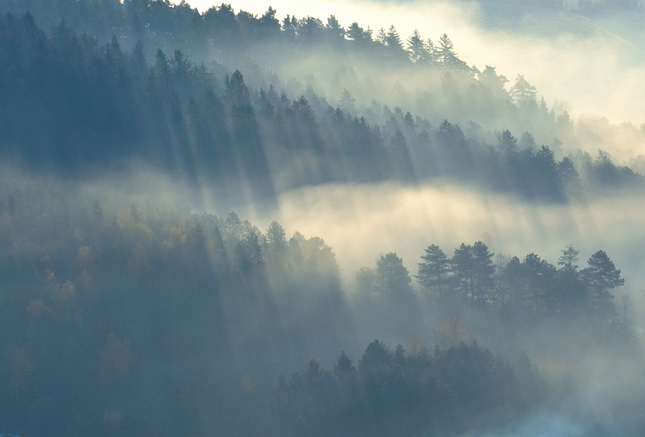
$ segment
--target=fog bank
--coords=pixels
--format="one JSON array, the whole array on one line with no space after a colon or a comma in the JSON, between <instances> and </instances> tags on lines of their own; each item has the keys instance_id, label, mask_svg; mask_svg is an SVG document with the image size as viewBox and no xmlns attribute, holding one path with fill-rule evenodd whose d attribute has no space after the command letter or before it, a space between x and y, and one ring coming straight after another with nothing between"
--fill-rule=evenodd
<instances>
[{"instance_id":1,"label":"fog bank","mask_svg":"<svg viewBox=\"0 0 645 437\"><path fill-rule=\"evenodd\" d=\"M361 266L372 265L380 253L397 252L411 273L416 273L420 255L427 246L437 243L448 255L463 242L469 244L482 239L496 254L523 257L532 251L555 265L563 249L570 244L580 251L580 265L598 249L606 250L626 279L626 288L638 292L645 280L642 247L645 237L642 221L645 210L641 195L628 193L583 204L561 205L531 205L509 197L475 191L466 187L438 186L413 188L390 184L373 185L337 185L313 187L283 193L279 198L278 217L255 217L250 220L268 224L273 219L278 220L290 234L296 230L307 236L317 235L324 239L333 249L343 270L344 279L351 283L356 272Z\"/></svg>"},{"instance_id":2,"label":"fog bank","mask_svg":"<svg viewBox=\"0 0 645 437\"><path fill-rule=\"evenodd\" d=\"M645 101L633 97L645 93L642 77L645 72L642 47L630 40L618 35L603 25L571 10L536 9L500 26L490 26L496 19L487 16L478 2L421 2L367 1L345 2L334 0L320 0L305 3L283 0L262 3L250 0L240 0L231 4L235 10L244 10L260 16L272 5L281 20L288 14L301 18L311 15L325 21L332 13L346 29L355 20L364 28L370 26L375 35L381 27L387 29L394 24L404 43L416 28L422 36L436 41L445 32L450 36L460 57L470 65L475 65L481 70L487 65L494 66L513 83L516 76L521 73L529 82L537 87L538 96L543 96L550 107L563 102L574 118L590 113L605 116L613 123L631 122L637 126L645 123ZM203 11L218 3L211 0L191 0L189 4Z\"/></svg>"}]
</instances>

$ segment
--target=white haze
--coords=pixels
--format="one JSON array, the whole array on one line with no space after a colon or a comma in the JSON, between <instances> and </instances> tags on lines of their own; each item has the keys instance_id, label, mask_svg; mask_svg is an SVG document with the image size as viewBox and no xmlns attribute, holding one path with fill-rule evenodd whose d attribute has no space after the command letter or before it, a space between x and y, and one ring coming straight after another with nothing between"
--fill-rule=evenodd
<instances>
[{"instance_id":1,"label":"white haze","mask_svg":"<svg viewBox=\"0 0 645 437\"><path fill-rule=\"evenodd\" d=\"M100 199L105 208L118 208L130 202L168 205L186 211L213 213L221 217L234 210L240 216L263 230L275 219L285 228L288 237L297 231L308 237L317 236L323 239L335 252L347 290L353 290L356 270L364 266L373 267L381 254L396 252L412 275L416 274L419 258L430 244L438 244L448 256L462 243L485 242L497 255L522 257L533 252L555 265L564 247L572 244L580 253L579 267L584 268L589 257L598 250L605 250L627 281L623 289L632 295L638 313L645 314L645 301L642 291L645 287L645 228L641 225L645 213L645 194L632 192L616 193L586 203L558 204L531 204L511 196L490 193L470 187L438 183L415 187L389 183L357 185L333 184L302 188L279 193L276 210L270 213L262 213L252 205L224 203L205 186L200 190L190 189L153 169L140 167L129 177L99 176L91 183L66 188L67 192L78 192L79 198ZM30 180L6 169L5 175L21 180Z\"/></svg>"},{"instance_id":2,"label":"white haze","mask_svg":"<svg viewBox=\"0 0 645 437\"><path fill-rule=\"evenodd\" d=\"M563 205L530 205L507 196L488 194L457 186L407 187L392 184L346 186L334 185L300 189L282 194L279 198L279 213L270 217L257 217L253 221L263 226L275 218L291 233L297 230L308 237L320 236L333 248L341 268L346 291L353 291L356 271L362 266L374 267L379 255L395 251L412 274L416 274L420 255L429 244L438 244L450 256L458 244L484 240L496 254L522 258L532 251L555 265L564 247L571 244L580 251L580 268L586 267L586 260L597 250L605 250L622 272L626 285L617 291L617 305L622 293L629 295L637 313L635 321L638 332L643 333L645 258L642 249L645 242L645 229L642 224L645 208L643 195L627 193L583 204ZM523 344L540 369L554 384L561 378L577 387L558 402L558 414L551 410L533 415L520 423L514 423L494 435L514 437L613 435L639 435L638 430L645 383L642 372L642 357L637 353L620 359L597 350L584 353L577 362L560 361L549 354L562 347L575 349L570 338L561 338L557 325L537 327L532 337L536 344ZM479 338L496 351L508 346L501 340Z\"/></svg>"},{"instance_id":3,"label":"white haze","mask_svg":"<svg viewBox=\"0 0 645 437\"><path fill-rule=\"evenodd\" d=\"M532 251L555 265L563 249L570 244L580 251L580 267L584 267L588 258L599 249L606 251L627 278L627 288L639 291L645 279L645 257L642 252L645 236L642 219L645 214L645 205L641 196L630 195L614 196L586 204L572 205L531 205L506 196L490 194L452 186L411 188L390 184L374 185L334 185L305 188L284 193L279 198L278 217L257 217L258 224L266 224L275 218L290 232L298 231L307 236L320 236L334 249L346 279L350 282L360 266L373 266L380 253L397 252L413 275L417 272L416 265L425 248L431 244L438 244L449 256L460 243L471 244L479 239L488 244L495 253L522 258Z\"/></svg>"},{"instance_id":4,"label":"white haze","mask_svg":"<svg viewBox=\"0 0 645 437\"><path fill-rule=\"evenodd\" d=\"M270 214L258 214L253 206L235 207L240 217L264 230L272 220L280 221L289 236L297 230L307 237L320 236L334 250L341 269L345 289L352 294L356 270L363 266L374 267L379 254L397 252L412 275L416 273L416 264L427 245L437 244L449 255L462 242L469 244L479 240L486 242L496 254L523 257L532 251L555 265L563 247L570 244L580 250L580 268L586 266L586 260L599 249L605 250L622 272L626 285L616 294L628 293L640 317L636 319L637 329L643 333L642 315L645 311L643 294L645 259L642 249L645 242L645 228L641 225L645 209L644 195L627 192L582 204L560 205L531 205L509 196L497 195L448 184L414 187L384 183L371 185L325 185L284 192L278 196L278 209ZM560 338L557 325L546 324L536 329L532 338L551 340L523 345L540 370L554 385L561 379L570 388L563 399L555 400L558 413L547 405L544 413L537 413L494 434L507 437L614 435L639 435L636 426L642 422L640 414L645 383L642 372L643 357L637 352L617 360L615 356L593 349L583 353L574 363L545 352L573 346L568 338ZM196 192L154 171L140 169L133 178L97 178L94 183L82 185L78 190L71 186L66 191L81 199L111 199L113 207L120 208L129 202L187 206L197 212L210 212L223 217L231 211L231 205L222 203L206 189ZM504 350L514 357L514 346L502 340L478 338L494 350Z\"/></svg>"},{"instance_id":5,"label":"white haze","mask_svg":"<svg viewBox=\"0 0 645 437\"><path fill-rule=\"evenodd\" d=\"M236 11L242 10L261 15L271 6L277 10L277 16L281 19L288 14L298 17L314 16L324 20L333 13L343 26L347 27L356 20L364 29L369 25L375 32L382 27L387 29L394 24L404 42L416 27L424 38L430 38L435 42L444 31L450 36L460 57L470 64L482 69L487 65L496 66L498 74L506 75L513 84L517 74L522 74L529 82L537 87L538 97L543 96L551 108L558 102L565 102L574 118L590 114L605 116L613 123L631 122L638 127L645 122L645 100L635 97L645 95L645 64L643 50L588 19L566 12L555 12L542 16L527 14L513 25L521 32L494 30L483 25L484 19L478 2L456 3L436 1L391 2L318 0L309 2L297 2L293 0L282 0L262 2L255 0L239 0L231 4ZM190 0L190 4L202 11L220 3L211 0Z\"/></svg>"}]
</instances>

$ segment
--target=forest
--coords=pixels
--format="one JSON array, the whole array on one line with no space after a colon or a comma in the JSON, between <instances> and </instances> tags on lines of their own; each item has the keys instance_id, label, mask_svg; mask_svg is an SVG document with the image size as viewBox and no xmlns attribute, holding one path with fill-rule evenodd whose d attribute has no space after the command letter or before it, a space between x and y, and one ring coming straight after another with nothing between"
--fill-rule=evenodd
<instances>
[{"instance_id":1,"label":"forest","mask_svg":"<svg viewBox=\"0 0 645 437\"><path fill-rule=\"evenodd\" d=\"M539 409L563 393L541 374L525 352L506 358L480 346L468 332L469 319L480 319L500 330L496 335L523 336L541 323L560 324L563 330L595 348L623 351L637 347L634 320L613 294L625 281L604 250L592 254L583 270L578 268L579 252L570 246L562 250L557 268L533 253L495 265L485 243L461 244L450 258L437 245L430 245L419 258L417 274L411 275L395 252L380 256L374 268L365 267L356 272L358 291L354 296L344 292L335 255L323 239L295 233L288 240L284 228L274 220L264 232L232 213L224 217L150 205L121 205L122 209L104 209L97 201L85 203L68 199L63 189L24 184L1 197L2 243L2 386L0 424L22 435L199 435L206 430L233 435L331 435L452 434L475 430L494 430ZM356 357L336 348L341 344L358 353L356 335L377 330L398 336L404 344L391 345L375 339ZM320 362L333 362L327 371Z\"/></svg>"},{"instance_id":2,"label":"forest","mask_svg":"<svg viewBox=\"0 0 645 437\"><path fill-rule=\"evenodd\" d=\"M328 42L335 20L324 25L310 17L279 24L271 8L265 16L251 20L242 12L233 16L229 6L223 5L192 17L205 27L185 24L166 34L182 37L188 32L224 32L226 27L219 24L225 15L236 32L229 36L198 39L214 43L209 49L242 56L243 51L260 50L253 41L268 41L260 32L264 26L275 29L276 47L286 46L282 53L295 59L322 50L348 51L357 58L390 59L439 78L441 96L421 98L420 105L437 105L417 115L373 101L362 113L356 106L355 90L346 88L332 104L309 87L299 95L290 95L270 82L270 72L256 73L254 81L264 83L254 89L247 87L243 71L228 71L223 64L194 61L178 48L165 52L160 46L152 51L146 38L121 40L114 33L105 44L84 30L77 32L63 19L47 33L39 28L31 12L20 15L5 13L2 19L2 98L1 129L4 155L35 169L60 171L77 178L104 168L120 168L142 162L200 188L205 184L234 205L250 201L269 209L275 206L276 194L292 188L329 183L365 183L392 180L407 184L438 180L464 184L495 192L512 193L531 201L558 202L642 184L642 176L627 166L616 164L608 153L600 150L596 157L563 144L561 139L575 141L570 115L549 111L544 100L537 102L535 89L521 75L509 92L502 87L508 80L489 66L480 72L459 59L447 34L441 37L436 47L414 34L405 47L394 27L380 40L365 36L364 43L337 28L337 43ZM122 20L116 27L128 29L129 16L137 16L136 2L116 3L118 13L97 15ZM157 2L150 3L178 20L189 6ZM507 125L521 129L515 136L508 128L490 129L475 122L490 123L492 118L501 117ZM469 121L465 124L445 118L457 113ZM357 72L346 66L338 75L349 76ZM547 138L548 144L539 144L535 138ZM131 43L129 52L121 47Z\"/></svg>"},{"instance_id":3,"label":"forest","mask_svg":"<svg viewBox=\"0 0 645 437\"><path fill-rule=\"evenodd\" d=\"M592 220L595 203L642 196L645 157L613 157L608 140L614 134L635 142L645 139L645 126L592 124L548 103L521 73L513 83L490 65L481 70L461 59L446 32L433 41L416 30L406 39L395 28L373 30L356 22L344 28L334 16L278 19L272 6L261 17L223 4L201 12L184 1L175 5L167 0L0 0L0 432L28 436L278 436L383 436L536 435L534 429L551 430L552 435L643 435L640 327L632 297L640 285L609 257L626 258L600 230L581 245L558 239L559 251L537 254L537 246L513 252L480 231L469 239L418 237L416 259L403 259L401 245L372 250L367 241L352 240L364 253L352 264L341 264L327 237L338 230L325 227L308 236L285 222L287 198L307 197L308 189L345 190L360 187L415 193L426 188L468 190L495 206L496 198L549 213L576 207ZM342 216L360 204L334 205ZM557 239L542 228L541 239ZM634 229L626 218L616 225ZM374 230L369 243L383 238Z\"/></svg>"}]
</instances>

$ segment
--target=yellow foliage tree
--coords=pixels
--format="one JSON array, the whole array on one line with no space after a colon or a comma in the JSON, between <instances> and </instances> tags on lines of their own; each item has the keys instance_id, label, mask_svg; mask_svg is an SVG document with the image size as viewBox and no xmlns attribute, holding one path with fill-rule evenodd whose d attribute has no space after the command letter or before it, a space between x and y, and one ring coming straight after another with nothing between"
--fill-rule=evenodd
<instances>
[{"instance_id":1,"label":"yellow foliage tree","mask_svg":"<svg viewBox=\"0 0 645 437\"><path fill-rule=\"evenodd\" d=\"M146 224L146 220L144 215L133 203L128 209L119 211L117 213L117 222L120 232L124 234L128 240L150 242L154 237L154 233Z\"/></svg>"},{"instance_id":2,"label":"yellow foliage tree","mask_svg":"<svg viewBox=\"0 0 645 437\"><path fill-rule=\"evenodd\" d=\"M437 341L437 345L442 348L449 348L457 345L462 342L466 342L469 336L464 326L459 321L458 317L451 316L441 325L433 329L433 333Z\"/></svg>"},{"instance_id":3,"label":"yellow foliage tree","mask_svg":"<svg viewBox=\"0 0 645 437\"><path fill-rule=\"evenodd\" d=\"M50 287L50 297L53 305L59 314L66 313L68 318L71 317L72 309L76 309L77 297L75 287L72 282L68 280L60 286L53 277Z\"/></svg>"},{"instance_id":4,"label":"yellow foliage tree","mask_svg":"<svg viewBox=\"0 0 645 437\"><path fill-rule=\"evenodd\" d=\"M241 386L241 387L244 393L250 396L254 394L255 390L255 386L250 377L246 374L244 374L240 382Z\"/></svg>"},{"instance_id":5,"label":"yellow foliage tree","mask_svg":"<svg viewBox=\"0 0 645 437\"><path fill-rule=\"evenodd\" d=\"M45 312L51 316L55 315L54 311L48 306L47 306L43 300L37 300L30 303L26 308L26 312L29 316L34 322L38 319L43 312Z\"/></svg>"},{"instance_id":6,"label":"yellow foliage tree","mask_svg":"<svg viewBox=\"0 0 645 437\"><path fill-rule=\"evenodd\" d=\"M91 246L87 246L79 248L77 256L73 264L82 272L84 271L88 273L93 276L97 274L98 271L96 263L96 253Z\"/></svg>"},{"instance_id":7,"label":"yellow foliage tree","mask_svg":"<svg viewBox=\"0 0 645 437\"><path fill-rule=\"evenodd\" d=\"M75 287L72 282L68 280L58 288L58 292L56 295L56 299L64 302L68 303L76 299Z\"/></svg>"},{"instance_id":8,"label":"yellow foliage tree","mask_svg":"<svg viewBox=\"0 0 645 437\"><path fill-rule=\"evenodd\" d=\"M410 336L406 342L403 347L404 349L404 355L406 358L410 356L415 356L425 347L423 342L415 336Z\"/></svg>"},{"instance_id":9,"label":"yellow foliage tree","mask_svg":"<svg viewBox=\"0 0 645 437\"><path fill-rule=\"evenodd\" d=\"M78 281L86 292L93 293L96 291L96 286L94 280L94 276L86 270L83 270L79 275L77 279Z\"/></svg>"},{"instance_id":10,"label":"yellow foliage tree","mask_svg":"<svg viewBox=\"0 0 645 437\"><path fill-rule=\"evenodd\" d=\"M169 229L169 242L173 244L175 246L177 246L181 244L186 241L186 235L182 233L180 229L174 226Z\"/></svg>"}]
</instances>

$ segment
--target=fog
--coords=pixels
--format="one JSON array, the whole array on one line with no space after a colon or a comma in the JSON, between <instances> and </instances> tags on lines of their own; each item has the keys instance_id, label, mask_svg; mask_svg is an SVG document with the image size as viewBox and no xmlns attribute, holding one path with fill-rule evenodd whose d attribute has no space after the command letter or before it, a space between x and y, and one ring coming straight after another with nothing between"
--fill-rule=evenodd
<instances>
[{"instance_id":1,"label":"fog","mask_svg":"<svg viewBox=\"0 0 645 437\"><path fill-rule=\"evenodd\" d=\"M494 66L513 83L518 73L524 75L529 82L537 87L538 96L543 96L551 107L556 101L568 103L569 112L577 119L580 115L591 114L605 116L613 123L631 122L638 127L645 122L645 102L632 97L645 94L642 78L645 72L642 47L633 41L620 36L598 22L576 13L576 10L549 10L529 9L517 19L497 22L476 2L423 2L359 1L355 2L325 1L306 2L282 1L264 4L259 2L242 0L231 4L234 8L260 15L265 12L269 5L275 8L281 18L289 14L299 17L314 16L324 20L333 13L345 28L355 21L365 28L369 25L374 31L394 25L404 41L417 28L422 36L436 41L443 32L447 33L453 41L457 52L463 60L482 69L487 65ZM216 3L202 0L188 2L202 11Z\"/></svg>"},{"instance_id":2,"label":"fog","mask_svg":"<svg viewBox=\"0 0 645 437\"><path fill-rule=\"evenodd\" d=\"M645 214L644 194L637 191L623 190L598 199L576 200L566 204L537 204L523 201L516 196L496 194L469 186L437 181L431 185L409 186L389 182L376 184L329 184L286 191L278 194L277 209L269 212L250 203L223 201L206 186L199 191L150 168L136 167L130 177L97 176L94 181L66 187L83 199L100 198L108 208L130 203L167 205L181 210L215 214L222 217L233 211L263 230L275 219L285 228L288 237L297 231L308 237L320 237L332 248L341 267L341 275L347 292L355 289L355 275L359 268L372 265L382 254L396 252L412 275L416 274L423 250L431 244L439 245L448 255L462 243L471 244L476 241L482 241L503 260L517 255L520 259L530 253L535 253L555 265L566 246L571 245L580 251L580 265L599 248L607 252L626 278L625 286L621 290L631 295L639 314L645 314L645 299L641 296L645 285L645 257L642 252L645 236L642 219ZM645 327L639 316L639 330Z\"/></svg>"},{"instance_id":3,"label":"fog","mask_svg":"<svg viewBox=\"0 0 645 437\"><path fill-rule=\"evenodd\" d=\"M396 252L412 275L416 274L419 257L429 244L438 244L448 255L463 242L472 243L481 239L498 255L523 257L532 251L555 265L565 246L572 245L580 251L580 265L599 248L610 254L626 281L621 293L629 294L639 314L636 320L638 331L643 332L643 286L645 282L642 246L645 236L641 223L645 205L642 193L624 192L611 197L566 205L533 205L509 196L495 195L468 187L443 184L414 187L386 183L363 185L325 185L284 192L278 196L278 209L269 214L258 213L252 204L235 206L240 216L264 230L272 220L280 221L289 235L297 231L308 237L319 236L332 248L340 265L344 289L351 301L356 292L355 274L360 267L372 266L383 253ZM590 347L587 335L581 330L575 338L560 335L563 331L572 335L578 328L559 322L539 324L533 330L500 336L502 327L476 314L463 315L469 339L476 339L485 346L509 356L525 351L529 353L541 374L555 385L562 384L541 412L524 419L507 423L493 434L511 437L614 435L639 435L642 424L639 407L645 382L641 373L642 359L639 349L625 355L617 362L615 354ZM99 199L106 210L119 209L132 202L140 205L174 207L176 211L212 213L224 217L233 205L223 203L206 189L199 192L150 169L139 168L131 178L98 176L90 183L63 183L4 166L3 178L26 191L42 190L66 197L70 206ZM316 357L326 366L333 360L333 351L342 347L355 358L362 346L376 336L391 343L405 341L409 333L402 337L382 330L378 323L358 317L341 330L342 339L319 338L326 346L318 345ZM413 333L429 348L435 341L432 331L447 315L432 309ZM236 364L260 381L263 370L255 369L249 356ZM290 317L301 317L300 311L311 304L304 289L303 299ZM286 296L275 295L277 307L289 304Z\"/></svg>"},{"instance_id":4,"label":"fog","mask_svg":"<svg viewBox=\"0 0 645 437\"><path fill-rule=\"evenodd\" d=\"M635 247L645 235L638 227L645 207L630 195L596 201L589 205L539 206L525 204L514 199L452 186L411 188L388 185L371 185L367 186L326 186L304 189L281 194L279 220L290 229L298 230L309 235L326 231L326 237L342 261L358 260L367 261L364 254L393 251L407 255L409 250L417 253L431 242L448 247L455 247L461 243L484 238L492 248L505 254L521 254L528 251L539 252L549 259L557 258L564 245L571 244L586 253L597 247L605 247L613 253L619 248L627 249L628 253L622 261L633 260ZM635 272L641 264L635 264ZM482 237L487 232L491 237Z\"/></svg>"},{"instance_id":5,"label":"fog","mask_svg":"<svg viewBox=\"0 0 645 437\"><path fill-rule=\"evenodd\" d=\"M107 436L164 434L222 435L343 435L341 417L365 435L394 435L399 425L410 435L456 435L471 430L508 437L642 435L645 256L645 196L640 172L645 171L645 106L644 63L638 33L618 32L616 22L584 12L582 3L547 9L519 6L503 14L504 2L315 2L304 4L287 1L272 4L279 16L336 16L345 28L355 21L375 31L395 25L404 43L415 28L432 41L448 32L461 59L482 69L489 64L509 79L506 92L522 74L549 106L526 105L502 91L495 97L478 75L446 63L422 66L398 60L385 45L332 40L330 36L275 37L276 48L245 34L249 47L196 43L185 64L181 51L146 59L140 45L137 64L128 31L103 48L73 36L51 47L83 47L90 55L67 52L69 64L53 62L51 68L76 72L88 90L107 86L90 104L73 93L73 74L48 98L61 104L43 107L32 139L18 121L39 104L28 101L1 127L12 136L0 167L0 264L7 279L0 286L0 300L6 319L1 380L8 387L0 402L11 407L0 418L27 435L90 434L98 428ZM445 252L448 275L424 286L418 266L426 248L435 243ZM464 274L458 270L457 249L463 244L462 252L482 263ZM231 7L261 16L270 5L241 0ZM112 425L106 408L125 411L132 423ZM558 263L568 246L580 251L568 267ZM30 96L39 103L39 75L30 75ZM43 121L62 111L56 137ZM111 89L123 91L123 99L111 101ZM269 62L245 58L254 52ZM213 4L191 2L203 11ZM83 77L104 68L109 74ZM344 88L357 100L342 98ZM441 295L449 282L452 295ZM11 99L22 101L21 89Z\"/></svg>"},{"instance_id":6,"label":"fog","mask_svg":"<svg viewBox=\"0 0 645 437\"><path fill-rule=\"evenodd\" d=\"M273 219L283 224L288 237L296 231L307 237L321 236L336 255L349 308L349 321L339 314L336 305L320 300L308 286L295 293L279 291L280 282L273 284L271 305L261 300L244 301L250 316L247 324L238 319L240 309L228 302L223 308L230 339L236 346L235 370L218 368L227 362L211 344L209 338L189 324L176 333L194 346L209 345L197 355L207 357L235 388L235 381L248 374L259 387L271 385L277 371L292 372L313 356L328 368L342 348L356 361L365 345L376 337L392 345L405 342L412 334L430 349L436 342L435 328L443 324L450 312L423 304L418 308L424 312L420 321L398 319L394 322L362 310L356 292L356 272L362 266L373 266L380 255L395 251L413 276L420 256L429 244L438 244L449 256L458 245L482 240L498 255L523 257L532 251L555 265L565 246L572 245L580 251L580 266L599 248L606 251L621 271L626 283L616 294L629 293L638 312L636 327L642 332L643 263L642 194L628 191L609 197L562 205L534 205L510 196L496 195L470 187L444 183L414 187L391 183L355 185L323 185L279 193L278 208L270 213L258 212L253 205L227 204L204 188L200 192L147 167L134 168L132 177L97 175L92 181L78 182L39 175L4 165L2 173L4 206L7 193L23 193L17 205L29 206L40 218L58 211L83 209L98 199L108 217L116 211L120 221L127 204L140 204L149 220L155 220L151 211L172 208L180 221L194 213L213 213L223 218L234 208L240 217L265 230ZM511 359L525 350L552 387L548 402L530 416L505 423L491 435L531 437L535 436L640 435L643 379L640 346L619 354L593 346L593 338L579 322L548 319L529 328L507 328L483 314L462 310L461 315L467 337ZM131 414L152 414L171 402L159 379L200 381L204 374L189 365L146 365L144 374L152 387L143 392L157 403L130 409ZM285 348L273 353L262 346L263 311L268 311L281 322L281 329L299 328L295 349L288 346L293 339L278 337ZM25 257L33 251L57 257L58 251L17 242L11 249ZM111 399L113 408L126 408L126 400ZM321 314L335 314L332 330ZM214 420L212 414L202 411L204 426ZM2 215L3 236L6 231L6 212ZM233 423L239 423L240 417L230 413ZM154 422L162 422L161 416L152 416Z\"/></svg>"},{"instance_id":7,"label":"fog","mask_svg":"<svg viewBox=\"0 0 645 437\"><path fill-rule=\"evenodd\" d=\"M497 254L522 258L532 252L555 264L565 246L570 244L580 250L581 265L592 253L602 247L621 269L626 280L621 292L630 295L637 312L637 330L643 334L645 263L642 250L645 234L642 225L644 203L642 194L626 193L590 203L561 206L528 205L512 198L473 191L469 188L449 186L412 188L386 184L375 186L326 186L288 192L280 196L279 220L288 230L297 230L307 235L321 235L336 253L348 292L355 289L355 273L362 266L373 266L378 256L388 252L396 252L412 274L416 273L420 255L430 243L439 245L449 254L461 243L482 240ZM563 327L544 325L531 334L516 340L519 344L491 337L487 327L471 333L486 345L511 357L518 347L530 352L542 373L556 380L574 375L576 390L564 389L555 414L549 411L491 435L532 437L546 436L641 435L640 408L645 381L642 375L642 357L629 355L617 362L614 355L595 352L584 352L573 362L571 352L581 347L574 338L560 337ZM425 341L432 341L428 333L416 332ZM430 325L440 322L435 318Z\"/></svg>"}]
</instances>

